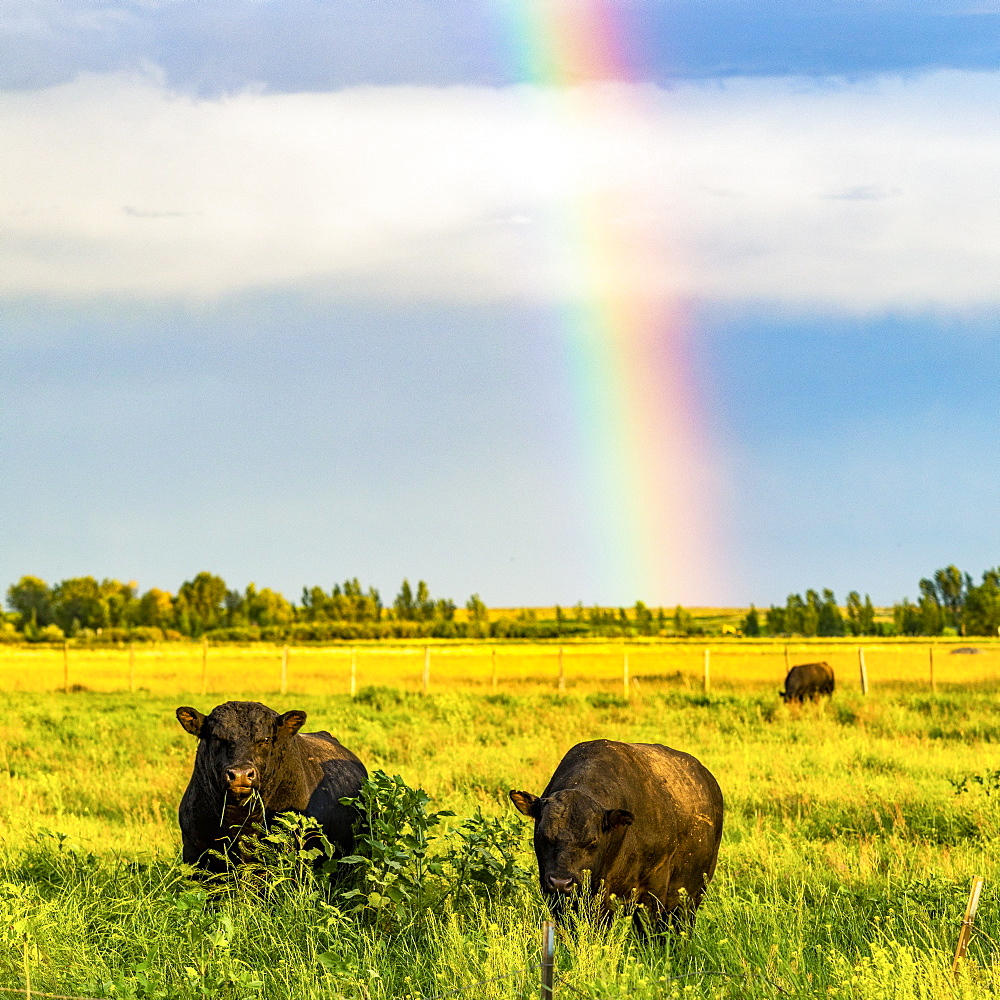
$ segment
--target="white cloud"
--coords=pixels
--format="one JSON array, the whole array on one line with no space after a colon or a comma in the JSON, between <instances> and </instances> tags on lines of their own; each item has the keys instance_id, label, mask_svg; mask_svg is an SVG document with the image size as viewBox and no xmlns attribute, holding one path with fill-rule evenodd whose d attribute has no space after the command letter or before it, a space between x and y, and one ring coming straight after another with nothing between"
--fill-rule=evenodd
<instances>
[{"instance_id":1,"label":"white cloud","mask_svg":"<svg viewBox=\"0 0 1000 1000\"><path fill-rule=\"evenodd\" d=\"M673 90L611 83L561 92L530 88L360 88L325 94L241 95L209 101L169 93L156 77L94 76L45 90L0 93L0 294L181 296L204 297L281 284L309 285L336 296L442 300L545 299L586 294L600 287L712 299L761 299L853 309L978 306L1000 300L1000 74L952 73L819 85L795 79L683 85Z\"/></svg>"}]
</instances>

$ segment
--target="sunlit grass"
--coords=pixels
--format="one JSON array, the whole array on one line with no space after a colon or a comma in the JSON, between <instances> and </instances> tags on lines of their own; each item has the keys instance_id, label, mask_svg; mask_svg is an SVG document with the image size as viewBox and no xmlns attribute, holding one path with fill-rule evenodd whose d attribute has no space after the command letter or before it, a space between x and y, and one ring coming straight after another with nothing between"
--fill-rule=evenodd
<instances>
[{"instance_id":1,"label":"sunlit grass","mask_svg":"<svg viewBox=\"0 0 1000 1000\"><path fill-rule=\"evenodd\" d=\"M353 662L355 686L388 686L421 691L428 649L430 690L465 689L514 692L527 688L625 692L626 660L630 694L667 685L699 689L703 682L706 648L709 654L709 680L712 687L781 686L788 665L822 658L831 664L841 689L859 689L861 647L870 685L905 682L930 688L932 651L936 685L965 685L1000 678L1000 642L979 640L882 642L849 640L790 641L673 641L509 643L360 644L356 646L292 647L287 651L286 689L322 696L350 693ZM188 690L252 696L281 690L283 648L267 644L207 647L207 652L199 643L169 643L124 649L100 647L0 646L0 691L57 691L67 684L94 691L145 691L159 695ZM981 651L974 655L954 654L952 649L971 646Z\"/></svg>"},{"instance_id":2,"label":"sunlit grass","mask_svg":"<svg viewBox=\"0 0 1000 1000\"><path fill-rule=\"evenodd\" d=\"M557 997L647 998L820 996L859 1000L994 996L1000 989L991 939L1000 941L1000 804L979 787L957 796L950 779L999 767L1000 717L995 689L927 693L910 687L840 692L828 703L786 708L770 691L702 693L679 686L648 687L629 703L598 688L433 691L428 696L389 688L362 688L358 697L297 693L265 699L277 709L302 708L311 714L307 728L328 728L367 763L428 789L435 808L453 809L456 823L479 808L490 816L509 814L508 788L541 790L561 755L576 741L597 737L663 743L695 753L717 775L726 796L726 829L718 871L690 938L642 939L624 921L605 930L586 924L559 932ZM206 710L236 690L206 696L172 695L9 693L0 732L0 907L0 985L22 986L25 946L35 990L100 997L312 997L378 1000L471 988L470 997L537 997L538 925L545 908L535 890L497 906L443 906L403 933L384 933L339 917L304 885L263 899L241 890L206 901L180 868L175 809L190 771L194 743L172 716L176 704L189 703ZM989 936L974 939L968 971L954 981L949 962L971 879L977 873L988 879L977 925ZM522 860L531 865L529 825L525 820Z\"/></svg>"}]
</instances>

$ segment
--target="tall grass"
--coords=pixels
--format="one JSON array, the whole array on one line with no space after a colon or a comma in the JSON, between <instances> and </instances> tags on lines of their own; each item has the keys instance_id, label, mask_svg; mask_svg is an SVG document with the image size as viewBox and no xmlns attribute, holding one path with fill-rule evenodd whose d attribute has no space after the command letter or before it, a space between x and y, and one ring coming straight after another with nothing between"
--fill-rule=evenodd
<instances>
[{"instance_id":1,"label":"tall grass","mask_svg":"<svg viewBox=\"0 0 1000 1000\"><path fill-rule=\"evenodd\" d=\"M872 694L840 693L829 703L788 708L770 694L663 689L628 703L600 692L444 692L423 696L394 689L363 689L358 698L290 695L273 706L308 710L311 728L328 728L367 762L430 792L434 808L454 810L453 826L479 809L489 816L508 815L507 790L515 786L540 791L560 757L575 741L597 737L662 742L694 753L717 775L727 799L726 831L718 871L691 936L643 939L623 920L605 929L583 921L559 932L557 996L770 998L790 995L866 1000L993 996L1000 988L993 966L1000 936L997 847L1000 842L1000 803L979 784L958 795L951 781L999 767L1000 721L994 688L926 694L901 687ZM418 998L469 987L468 997L507 998L537 996L537 927L545 908L534 886L498 901L451 899L402 927L382 929L339 912L309 881L285 880L269 887L244 879L218 890L196 884L179 864L175 809L190 770L195 743L172 718L176 704L211 705L197 696L12 693L0 729L0 909L0 986L23 986L26 964L35 990L97 997L150 998ZM968 963L958 980L950 975L950 955L973 874L988 879ZM531 866L529 823L525 822L520 861Z\"/></svg>"}]
</instances>

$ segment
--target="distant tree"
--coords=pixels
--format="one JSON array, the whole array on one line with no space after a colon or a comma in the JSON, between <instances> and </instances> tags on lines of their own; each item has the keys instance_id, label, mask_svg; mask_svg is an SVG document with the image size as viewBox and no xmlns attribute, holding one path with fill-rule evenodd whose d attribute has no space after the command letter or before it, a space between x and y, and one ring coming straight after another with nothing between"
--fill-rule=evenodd
<instances>
[{"instance_id":1,"label":"distant tree","mask_svg":"<svg viewBox=\"0 0 1000 1000\"><path fill-rule=\"evenodd\" d=\"M226 623L231 626L236 627L246 626L249 622L246 611L246 601L243 593L236 589L227 590L224 600Z\"/></svg>"},{"instance_id":2,"label":"distant tree","mask_svg":"<svg viewBox=\"0 0 1000 1000\"><path fill-rule=\"evenodd\" d=\"M923 622L920 608L909 601L905 596L902 601L893 606L893 616L895 631L902 635L918 635L923 633Z\"/></svg>"},{"instance_id":3,"label":"distant tree","mask_svg":"<svg viewBox=\"0 0 1000 1000\"><path fill-rule=\"evenodd\" d=\"M425 581L419 580L418 585L415 603L415 616L418 621L432 621L436 616L436 607L435 603L431 598L429 588Z\"/></svg>"},{"instance_id":4,"label":"distant tree","mask_svg":"<svg viewBox=\"0 0 1000 1000\"><path fill-rule=\"evenodd\" d=\"M415 620L415 608L412 590L408 580L404 578L400 590L395 599L393 605L395 615L398 620L407 621Z\"/></svg>"},{"instance_id":5,"label":"distant tree","mask_svg":"<svg viewBox=\"0 0 1000 1000\"><path fill-rule=\"evenodd\" d=\"M846 629L849 634L857 636L863 634L861 620L863 612L863 607L860 595L857 591L852 591L847 595L845 608L846 610Z\"/></svg>"},{"instance_id":6,"label":"distant tree","mask_svg":"<svg viewBox=\"0 0 1000 1000\"><path fill-rule=\"evenodd\" d=\"M817 591L810 589L807 590L801 619L803 636L814 636L818 635L821 600Z\"/></svg>"},{"instance_id":7,"label":"distant tree","mask_svg":"<svg viewBox=\"0 0 1000 1000\"><path fill-rule=\"evenodd\" d=\"M822 598L818 606L816 635L826 637L844 636L844 624L842 615L837 605L834 593L828 589L824 589Z\"/></svg>"},{"instance_id":8,"label":"distant tree","mask_svg":"<svg viewBox=\"0 0 1000 1000\"><path fill-rule=\"evenodd\" d=\"M1000 628L1000 568L984 571L981 584L967 586L963 617L966 633L972 635L997 635Z\"/></svg>"},{"instance_id":9,"label":"distant tree","mask_svg":"<svg viewBox=\"0 0 1000 1000\"><path fill-rule=\"evenodd\" d=\"M940 635L942 630L946 623L935 584L931 579L920 579L919 586L920 593L919 604L919 610L921 622L920 629L920 634L929 635Z\"/></svg>"},{"instance_id":10,"label":"distant tree","mask_svg":"<svg viewBox=\"0 0 1000 1000\"><path fill-rule=\"evenodd\" d=\"M673 619L673 626L675 634L681 636L685 636L691 634L693 630L693 619L691 614L680 605L677 605L674 612Z\"/></svg>"},{"instance_id":11,"label":"distant tree","mask_svg":"<svg viewBox=\"0 0 1000 1000\"><path fill-rule=\"evenodd\" d=\"M290 624L294 617L294 611L291 604L279 593L268 588L258 591L252 582L247 586L244 598L244 612L247 620L250 624L263 627Z\"/></svg>"},{"instance_id":12,"label":"distant tree","mask_svg":"<svg viewBox=\"0 0 1000 1000\"><path fill-rule=\"evenodd\" d=\"M806 603L799 594L790 594L786 600L785 615L785 631L789 634L797 634L804 635L809 634L807 630L806 613L807 607Z\"/></svg>"},{"instance_id":13,"label":"distant tree","mask_svg":"<svg viewBox=\"0 0 1000 1000\"><path fill-rule=\"evenodd\" d=\"M48 586L44 580L31 576L22 576L19 581L8 588L6 596L8 607L19 616L18 627L22 629L29 623L41 627L52 623L51 598Z\"/></svg>"},{"instance_id":14,"label":"distant tree","mask_svg":"<svg viewBox=\"0 0 1000 1000\"><path fill-rule=\"evenodd\" d=\"M939 603L944 610L946 623L957 630L959 634L964 634L963 619L963 614L966 592L972 583L971 578L968 574L964 574L953 565L937 570L934 575L934 583Z\"/></svg>"},{"instance_id":15,"label":"distant tree","mask_svg":"<svg viewBox=\"0 0 1000 1000\"><path fill-rule=\"evenodd\" d=\"M651 635L655 632L653 612L641 601L636 601L634 608L634 618L636 629L640 635Z\"/></svg>"},{"instance_id":16,"label":"distant tree","mask_svg":"<svg viewBox=\"0 0 1000 1000\"><path fill-rule=\"evenodd\" d=\"M53 619L65 634L73 636L81 628L96 630L105 627L109 624L108 606L98 582L91 576L63 580L52 589L51 599Z\"/></svg>"},{"instance_id":17,"label":"distant tree","mask_svg":"<svg viewBox=\"0 0 1000 1000\"><path fill-rule=\"evenodd\" d=\"M433 603L433 619L441 621L454 621L456 606L452 600L448 599L439 599Z\"/></svg>"},{"instance_id":18,"label":"distant tree","mask_svg":"<svg viewBox=\"0 0 1000 1000\"><path fill-rule=\"evenodd\" d=\"M748 613L743 620L741 624L741 630L744 636L749 637L758 637L761 633L761 629L758 614L754 605L751 605Z\"/></svg>"},{"instance_id":19,"label":"distant tree","mask_svg":"<svg viewBox=\"0 0 1000 1000\"><path fill-rule=\"evenodd\" d=\"M765 620L767 633L772 636L776 636L784 634L790 630L786 626L786 608L771 605L767 611Z\"/></svg>"},{"instance_id":20,"label":"distant tree","mask_svg":"<svg viewBox=\"0 0 1000 1000\"><path fill-rule=\"evenodd\" d=\"M185 581L179 589L176 601L177 619L181 631L189 635L198 636L223 624L224 616L224 603L227 593L225 581L220 577L207 572L201 572L192 581Z\"/></svg>"},{"instance_id":21,"label":"distant tree","mask_svg":"<svg viewBox=\"0 0 1000 1000\"><path fill-rule=\"evenodd\" d=\"M174 602L172 596L167 592L153 587L139 598L136 623L143 626L165 628L174 624L175 618Z\"/></svg>"},{"instance_id":22,"label":"distant tree","mask_svg":"<svg viewBox=\"0 0 1000 1000\"><path fill-rule=\"evenodd\" d=\"M873 635L877 634L877 629L875 619L875 610L869 595L866 593L863 607L861 609L859 621L862 635Z\"/></svg>"},{"instance_id":23,"label":"distant tree","mask_svg":"<svg viewBox=\"0 0 1000 1000\"><path fill-rule=\"evenodd\" d=\"M137 585L133 582L125 583L111 579L103 579L99 586L102 598L106 604L108 624L112 627L126 628L136 623L138 612Z\"/></svg>"},{"instance_id":24,"label":"distant tree","mask_svg":"<svg viewBox=\"0 0 1000 1000\"><path fill-rule=\"evenodd\" d=\"M470 596L466 603L466 608L469 620L475 622L487 622L489 617L487 608L485 604L481 599L478 593Z\"/></svg>"}]
</instances>

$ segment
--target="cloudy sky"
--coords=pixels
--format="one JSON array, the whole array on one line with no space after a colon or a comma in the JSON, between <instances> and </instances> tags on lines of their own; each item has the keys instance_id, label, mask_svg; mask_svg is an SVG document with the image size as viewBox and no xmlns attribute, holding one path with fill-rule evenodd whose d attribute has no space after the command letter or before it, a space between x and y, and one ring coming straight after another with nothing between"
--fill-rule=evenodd
<instances>
[{"instance_id":1,"label":"cloudy sky","mask_svg":"<svg viewBox=\"0 0 1000 1000\"><path fill-rule=\"evenodd\" d=\"M998 419L1000 411L1000 4L877 0L605 0L621 56L619 66L550 87L527 74L512 0L0 0L0 583L30 572L52 580L88 573L173 589L202 568L286 592L355 575L391 596L403 575L459 600L476 590L491 604L600 603L766 604L811 586L868 591L878 603L914 595L918 578L951 561L976 574L1000 562ZM587 508L563 322L566 308L591 294L581 271L559 265L553 221L568 194L598 195L615 206L614 223L643 254L631 277L636 294L676 303L689 323L689 388L713 485L704 552L660 594L598 557L601 527ZM570 23L596 0L548 0Z\"/></svg>"}]
</instances>

